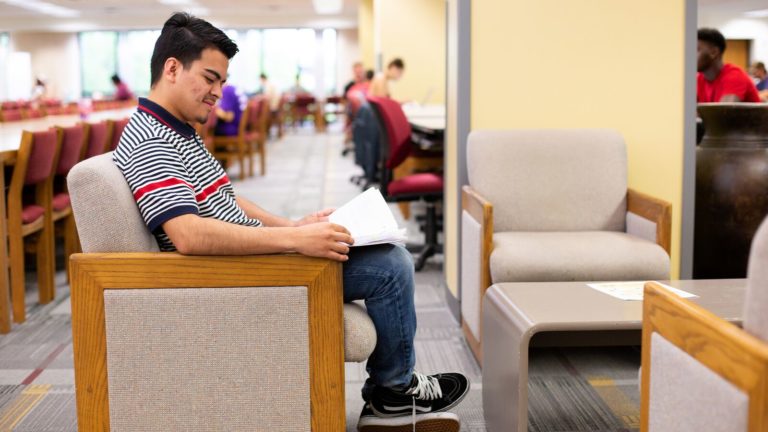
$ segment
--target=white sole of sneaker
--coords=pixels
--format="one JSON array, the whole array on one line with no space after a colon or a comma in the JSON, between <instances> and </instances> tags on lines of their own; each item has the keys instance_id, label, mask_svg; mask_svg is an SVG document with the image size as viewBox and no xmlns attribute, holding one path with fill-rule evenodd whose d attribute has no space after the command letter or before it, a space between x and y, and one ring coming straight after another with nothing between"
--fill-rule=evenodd
<instances>
[{"instance_id":1,"label":"white sole of sneaker","mask_svg":"<svg viewBox=\"0 0 768 432\"><path fill-rule=\"evenodd\" d=\"M384 418L369 416L361 418L358 423L358 432L411 432L414 430L411 415L404 416ZM459 432L460 428L460 423L457 415L449 412L439 412L437 413L422 414L416 416L416 432Z\"/></svg>"}]
</instances>

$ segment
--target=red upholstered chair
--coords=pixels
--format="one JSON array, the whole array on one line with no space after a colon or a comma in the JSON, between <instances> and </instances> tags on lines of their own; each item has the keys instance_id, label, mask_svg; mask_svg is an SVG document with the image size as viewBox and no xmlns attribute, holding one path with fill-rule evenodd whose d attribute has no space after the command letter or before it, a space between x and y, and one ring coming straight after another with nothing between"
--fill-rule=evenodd
<instances>
[{"instance_id":1,"label":"red upholstered chair","mask_svg":"<svg viewBox=\"0 0 768 432\"><path fill-rule=\"evenodd\" d=\"M0 110L16 109L19 108L18 102L14 101L3 101L0 105Z\"/></svg>"},{"instance_id":2,"label":"red upholstered chair","mask_svg":"<svg viewBox=\"0 0 768 432\"><path fill-rule=\"evenodd\" d=\"M17 108L11 108L5 109L0 110L0 121L4 122L8 122L17 121L23 120L22 110Z\"/></svg>"},{"instance_id":3,"label":"red upholstered chair","mask_svg":"<svg viewBox=\"0 0 768 432\"><path fill-rule=\"evenodd\" d=\"M87 145L83 148L84 153L82 159L86 159L104 153L109 146L111 141L113 123L106 121L101 121L103 122L87 124Z\"/></svg>"},{"instance_id":4,"label":"red upholstered chair","mask_svg":"<svg viewBox=\"0 0 768 432\"><path fill-rule=\"evenodd\" d=\"M35 119L44 117L45 114L42 109L38 108L33 108L31 107L24 110L23 111L23 117L26 119Z\"/></svg>"},{"instance_id":5,"label":"red upholstered chair","mask_svg":"<svg viewBox=\"0 0 768 432\"><path fill-rule=\"evenodd\" d=\"M57 128L61 148L53 182L52 217L57 234L61 234L64 240L65 260L65 268L69 278L69 259L72 254L80 252L80 245L67 187L66 177L73 166L79 162L86 143L86 128L82 123L74 126L65 128Z\"/></svg>"},{"instance_id":6,"label":"red upholstered chair","mask_svg":"<svg viewBox=\"0 0 768 432\"><path fill-rule=\"evenodd\" d=\"M421 270L427 258L442 252L442 247L437 240L438 229L436 207L436 203L442 201L444 184L442 175L435 173L422 173L412 174L396 180L392 180L392 170L401 164L409 155L413 148L411 140L411 127L399 103L391 99L369 96L368 101L374 109L380 122L380 129L382 137L380 141L383 164L381 175L381 192L388 201L394 202L415 201L421 200L427 203L427 211L425 223L425 244L416 258L416 270Z\"/></svg>"},{"instance_id":7,"label":"red upholstered chair","mask_svg":"<svg viewBox=\"0 0 768 432\"><path fill-rule=\"evenodd\" d=\"M115 150L119 142L122 135L123 131L128 123L129 122L129 118L122 119L111 121L112 125L112 129L111 138L109 142L109 147L104 151L106 152Z\"/></svg>"},{"instance_id":8,"label":"red upholstered chair","mask_svg":"<svg viewBox=\"0 0 768 432\"><path fill-rule=\"evenodd\" d=\"M41 304L49 303L55 296L54 274L55 270L54 249L54 233L52 219L52 175L58 156L60 146L58 134L54 128L46 131L34 132L23 131L22 138L7 195L8 229L10 276L13 316L14 322L21 323L25 321L25 238L37 256L37 275L39 298ZM24 189L28 189L34 194L26 194L30 198L25 199Z\"/></svg>"}]
</instances>

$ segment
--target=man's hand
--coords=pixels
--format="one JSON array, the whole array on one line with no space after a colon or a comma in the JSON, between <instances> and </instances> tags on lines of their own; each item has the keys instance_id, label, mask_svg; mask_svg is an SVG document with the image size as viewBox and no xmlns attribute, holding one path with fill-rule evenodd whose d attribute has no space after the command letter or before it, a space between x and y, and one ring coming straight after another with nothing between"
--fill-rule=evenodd
<instances>
[{"instance_id":1,"label":"man's hand","mask_svg":"<svg viewBox=\"0 0 768 432\"><path fill-rule=\"evenodd\" d=\"M348 230L342 226L326 222L317 223L304 225L297 228L296 252L309 256L327 258L342 262L348 260L349 245L353 245L353 240Z\"/></svg>"},{"instance_id":2,"label":"man's hand","mask_svg":"<svg viewBox=\"0 0 768 432\"><path fill-rule=\"evenodd\" d=\"M320 222L328 222L328 216L335 211L335 208L327 208L310 214L295 222L295 226L299 227L305 225L312 224Z\"/></svg>"}]
</instances>

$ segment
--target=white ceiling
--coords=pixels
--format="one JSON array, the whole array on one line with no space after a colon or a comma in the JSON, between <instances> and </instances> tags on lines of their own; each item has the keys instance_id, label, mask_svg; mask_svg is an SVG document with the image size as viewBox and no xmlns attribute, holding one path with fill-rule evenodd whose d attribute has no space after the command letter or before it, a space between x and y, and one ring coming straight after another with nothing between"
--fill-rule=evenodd
<instances>
[{"instance_id":1,"label":"white ceiling","mask_svg":"<svg viewBox=\"0 0 768 432\"><path fill-rule=\"evenodd\" d=\"M734 16L743 14L750 11L766 9L768 8L768 1L764 0L697 0L698 8L699 12L714 12L734 15Z\"/></svg>"},{"instance_id":2,"label":"white ceiling","mask_svg":"<svg viewBox=\"0 0 768 432\"><path fill-rule=\"evenodd\" d=\"M74 31L100 29L132 29L143 28L148 29L161 28L164 21L176 10L184 10L183 6L164 5L157 0L45 0L46 2L78 11L80 16L63 18L44 14L19 7L0 0L0 31ZM357 26L357 0L343 0L343 11L336 15L319 15L315 13L311 0L194 0L195 5L210 12L199 16L220 27L227 28L289 27L340 28L352 28Z\"/></svg>"}]
</instances>

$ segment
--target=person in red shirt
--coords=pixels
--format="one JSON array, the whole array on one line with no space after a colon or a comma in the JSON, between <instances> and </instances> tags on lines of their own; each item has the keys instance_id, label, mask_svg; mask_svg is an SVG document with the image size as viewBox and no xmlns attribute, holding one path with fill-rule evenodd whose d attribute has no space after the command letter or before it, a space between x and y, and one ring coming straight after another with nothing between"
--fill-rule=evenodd
<instances>
[{"instance_id":1,"label":"person in red shirt","mask_svg":"<svg viewBox=\"0 0 768 432\"><path fill-rule=\"evenodd\" d=\"M753 82L746 72L734 65L723 62L722 56L726 48L725 37L716 29L703 28L698 30L697 61L697 99L698 103L709 102L761 102L757 90Z\"/></svg>"}]
</instances>

